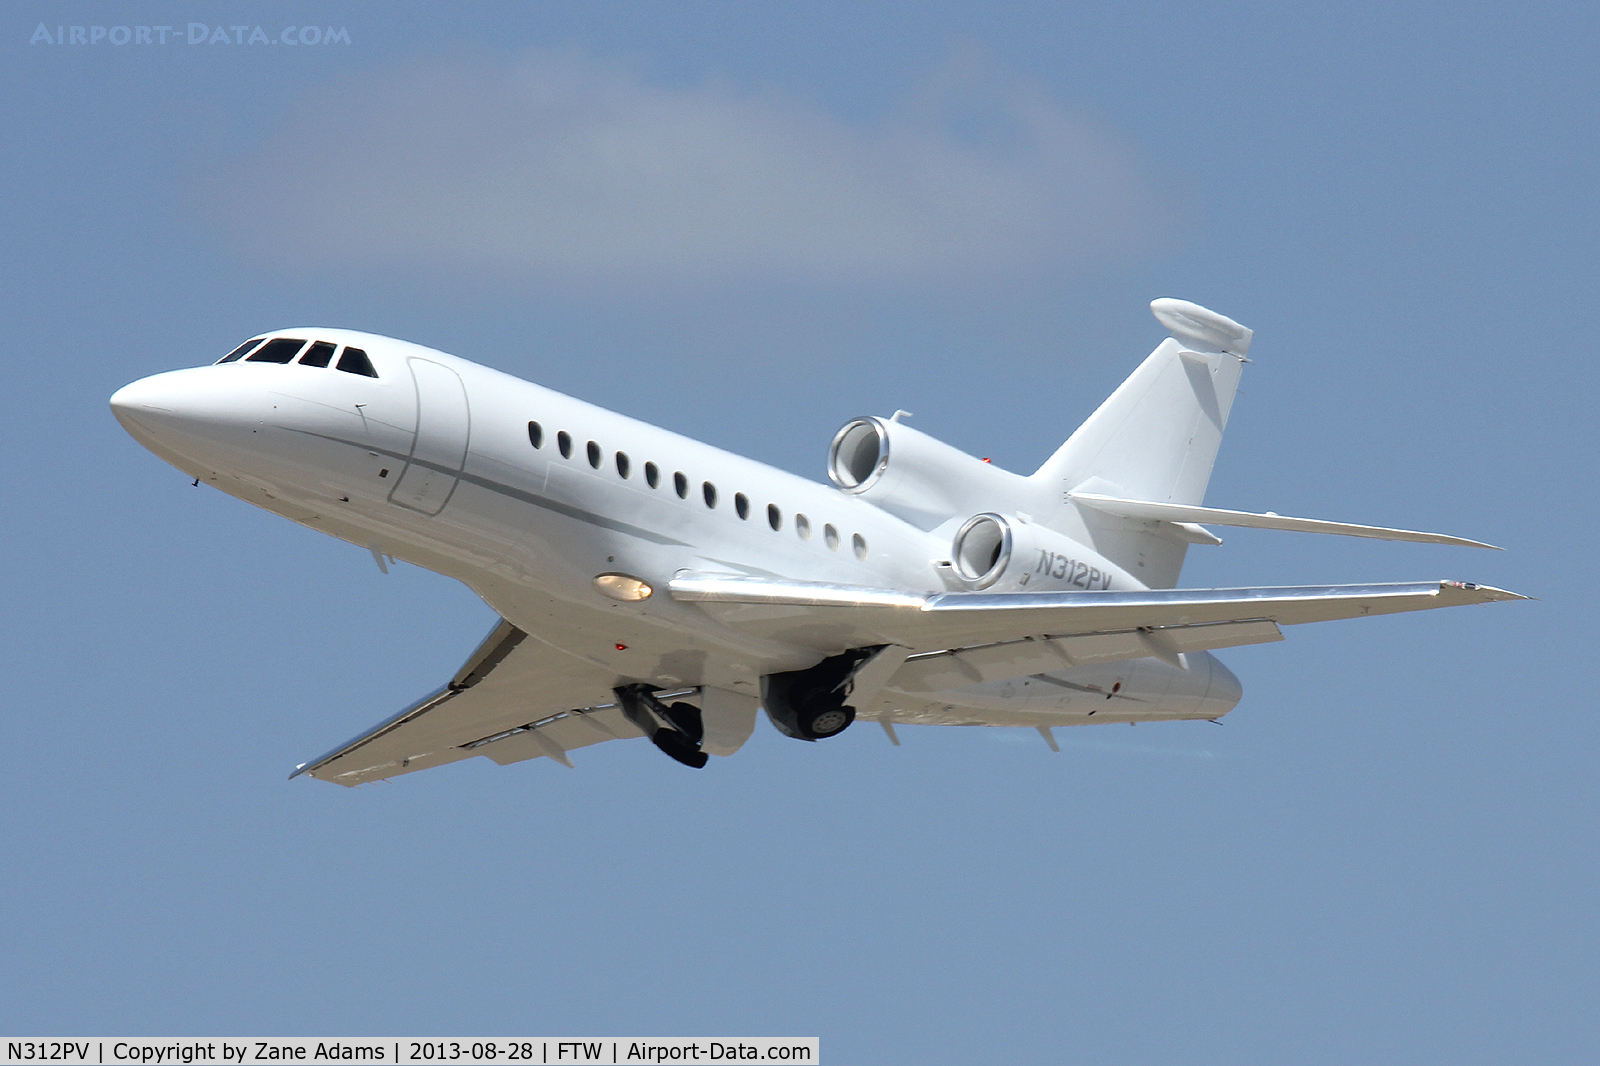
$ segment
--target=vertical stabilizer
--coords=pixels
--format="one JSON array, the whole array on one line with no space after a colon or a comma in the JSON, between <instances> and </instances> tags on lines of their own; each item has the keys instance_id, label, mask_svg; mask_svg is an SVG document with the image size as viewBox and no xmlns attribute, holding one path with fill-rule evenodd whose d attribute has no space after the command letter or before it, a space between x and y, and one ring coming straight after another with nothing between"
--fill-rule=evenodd
<instances>
[{"instance_id":1,"label":"vertical stabilizer","mask_svg":"<svg viewBox=\"0 0 1600 1066\"><path fill-rule=\"evenodd\" d=\"M1166 503L1201 504L1252 337L1252 331L1204 307L1174 299L1158 299L1151 303L1152 312L1171 334L1030 479L1037 485L1041 520L1069 535L1080 536L1151 587L1170 587L1176 583L1188 542L1207 539L1203 530L1185 531L1174 525L1107 516L1073 504L1066 494L1081 492Z\"/></svg>"}]
</instances>

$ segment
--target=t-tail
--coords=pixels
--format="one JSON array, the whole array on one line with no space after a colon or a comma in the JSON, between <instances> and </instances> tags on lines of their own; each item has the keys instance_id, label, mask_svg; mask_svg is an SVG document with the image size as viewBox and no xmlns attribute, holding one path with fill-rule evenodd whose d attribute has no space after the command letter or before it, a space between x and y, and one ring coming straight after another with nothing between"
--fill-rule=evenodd
<instances>
[{"instance_id":1,"label":"t-tail","mask_svg":"<svg viewBox=\"0 0 1600 1066\"><path fill-rule=\"evenodd\" d=\"M949 576L967 589L1001 592L1028 588L1027 574L1011 576L1010 557L1029 557L1033 547L1064 565L1075 558L1069 544L1087 545L1146 588L1176 588L1188 545L1222 543L1206 526L1215 525L1490 548L1480 541L1437 533L1203 506L1204 497L1253 335L1250 329L1198 305L1174 299L1157 299L1150 308L1170 334L1034 474L1024 477L998 468L903 424L901 417L856 419L836 433L829 454L829 476L837 486L922 528L952 537ZM1098 569L1082 563L1075 587L1096 587ZM1112 574L1099 577L1109 589Z\"/></svg>"},{"instance_id":2,"label":"t-tail","mask_svg":"<svg viewBox=\"0 0 1600 1066\"><path fill-rule=\"evenodd\" d=\"M1117 512L1102 500L1197 506L1202 503L1252 337L1251 330L1219 314L1189 302L1163 298L1151 302L1153 314L1171 333L1029 479L1034 484L1038 521L1087 543L1151 588L1175 587L1189 543L1218 543L1217 538L1195 523L1154 520Z\"/></svg>"}]
</instances>

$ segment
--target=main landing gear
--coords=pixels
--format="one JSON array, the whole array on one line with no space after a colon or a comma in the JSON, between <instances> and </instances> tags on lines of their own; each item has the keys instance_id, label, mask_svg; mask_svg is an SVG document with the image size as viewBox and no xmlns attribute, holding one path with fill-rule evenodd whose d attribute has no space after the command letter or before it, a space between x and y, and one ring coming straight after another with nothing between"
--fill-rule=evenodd
<instances>
[{"instance_id":1,"label":"main landing gear","mask_svg":"<svg viewBox=\"0 0 1600 1066\"><path fill-rule=\"evenodd\" d=\"M854 723L857 703L870 700L905 658L907 649L878 646L853 649L828 657L807 669L767 674L761 677L761 703L774 726L787 737L811 742L836 736ZM613 689L624 715L670 758L694 768L703 768L710 759L702 749L705 733L702 710L686 702L665 703L649 684L635 683ZM747 727L734 748L748 735ZM720 721L713 715L714 728Z\"/></svg>"},{"instance_id":2,"label":"main landing gear","mask_svg":"<svg viewBox=\"0 0 1600 1066\"><path fill-rule=\"evenodd\" d=\"M764 675L761 680L763 705L771 721L778 730L791 738L813 742L840 734L855 720L856 708L846 700L854 701L856 673L866 663L877 655L881 646L850 650L827 658L808 669Z\"/></svg>"},{"instance_id":3,"label":"main landing gear","mask_svg":"<svg viewBox=\"0 0 1600 1066\"><path fill-rule=\"evenodd\" d=\"M646 735L656 747L678 762L697 769L707 765L709 757L700 747L705 735L701 710L688 702L675 702L669 705L660 700L651 686L638 683L615 688L614 693L626 718Z\"/></svg>"}]
</instances>

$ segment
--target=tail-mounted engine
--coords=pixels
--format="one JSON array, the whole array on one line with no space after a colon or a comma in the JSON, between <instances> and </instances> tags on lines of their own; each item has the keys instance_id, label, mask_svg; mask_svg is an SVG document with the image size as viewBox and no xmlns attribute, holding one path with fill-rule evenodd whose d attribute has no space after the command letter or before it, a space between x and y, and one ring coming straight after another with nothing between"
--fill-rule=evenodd
<instances>
[{"instance_id":1,"label":"tail-mounted engine","mask_svg":"<svg viewBox=\"0 0 1600 1066\"><path fill-rule=\"evenodd\" d=\"M994 513L979 513L965 522L953 537L950 564L958 580L970 590L987 590L996 592L1128 589L1140 587L1126 573L1067 537L1046 527Z\"/></svg>"},{"instance_id":2,"label":"tail-mounted engine","mask_svg":"<svg viewBox=\"0 0 1600 1066\"><path fill-rule=\"evenodd\" d=\"M996 467L895 420L866 417L849 422L834 436L829 450L828 473L833 483L845 492L856 495L924 529L931 529L954 516L1024 498L1027 488L1026 479Z\"/></svg>"}]
</instances>

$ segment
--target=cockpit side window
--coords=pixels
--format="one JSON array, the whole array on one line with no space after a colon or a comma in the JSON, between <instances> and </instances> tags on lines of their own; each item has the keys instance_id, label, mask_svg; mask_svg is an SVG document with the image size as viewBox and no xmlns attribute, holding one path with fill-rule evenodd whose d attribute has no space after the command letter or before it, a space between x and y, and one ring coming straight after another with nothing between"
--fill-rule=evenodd
<instances>
[{"instance_id":1,"label":"cockpit side window","mask_svg":"<svg viewBox=\"0 0 1600 1066\"><path fill-rule=\"evenodd\" d=\"M244 343L221 359L217 361L219 365L223 363L233 362L239 359L256 346L261 343L262 338L254 338Z\"/></svg>"},{"instance_id":2,"label":"cockpit side window","mask_svg":"<svg viewBox=\"0 0 1600 1066\"><path fill-rule=\"evenodd\" d=\"M274 363L289 363L306 343L303 339L287 338L274 338L269 340L248 357L246 361L256 361Z\"/></svg>"},{"instance_id":3,"label":"cockpit side window","mask_svg":"<svg viewBox=\"0 0 1600 1066\"><path fill-rule=\"evenodd\" d=\"M365 351L361 349L347 346L341 354L336 368L341 371L374 378L379 376Z\"/></svg>"},{"instance_id":4,"label":"cockpit side window","mask_svg":"<svg viewBox=\"0 0 1600 1066\"><path fill-rule=\"evenodd\" d=\"M315 342L299 360L302 365L323 368L328 366L336 347L333 343L326 342Z\"/></svg>"}]
</instances>

